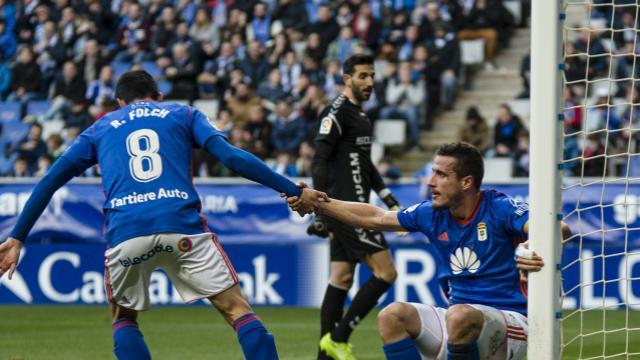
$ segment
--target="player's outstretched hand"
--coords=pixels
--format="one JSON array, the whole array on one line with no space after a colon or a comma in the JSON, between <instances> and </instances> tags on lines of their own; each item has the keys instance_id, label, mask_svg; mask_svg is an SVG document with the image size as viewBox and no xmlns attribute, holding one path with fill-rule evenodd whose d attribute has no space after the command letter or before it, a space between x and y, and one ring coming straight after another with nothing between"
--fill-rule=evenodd
<instances>
[{"instance_id":1,"label":"player's outstretched hand","mask_svg":"<svg viewBox=\"0 0 640 360\"><path fill-rule=\"evenodd\" d=\"M282 197L286 197L286 200L291 209L297 212L302 216L314 212L320 202L330 202L329 198L326 193L309 188L305 182L299 181L296 186L303 189L301 196L291 196L287 198L285 194L281 194Z\"/></svg>"},{"instance_id":2,"label":"player's outstretched hand","mask_svg":"<svg viewBox=\"0 0 640 360\"><path fill-rule=\"evenodd\" d=\"M528 250L528 241L519 245L516 251L516 263L517 267L520 271L520 281L527 281L528 273L540 271L544 265L543 259L532 250Z\"/></svg>"},{"instance_id":3,"label":"player's outstretched hand","mask_svg":"<svg viewBox=\"0 0 640 360\"><path fill-rule=\"evenodd\" d=\"M14 238L9 237L4 243L0 244L0 278L6 273L8 272L8 278L11 279L17 265L22 247L22 242Z\"/></svg>"}]
</instances>

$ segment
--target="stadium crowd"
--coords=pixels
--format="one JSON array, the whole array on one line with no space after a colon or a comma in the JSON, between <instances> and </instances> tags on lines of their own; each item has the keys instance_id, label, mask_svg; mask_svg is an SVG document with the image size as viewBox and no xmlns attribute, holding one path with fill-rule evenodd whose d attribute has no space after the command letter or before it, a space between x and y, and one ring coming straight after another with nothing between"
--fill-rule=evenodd
<instances>
[{"instance_id":1,"label":"stadium crowd","mask_svg":"<svg viewBox=\"0 0 640 360\"><path fill-rule=\"evenodd\" d=\"M590 17L587 23L567 24L570 29L565 34L566 44L564 50L564 74L565 86L563 90L564 126L564 171L566 176L600 177L605 176L635 176L638 166L637 157L627 158L626 153L637 154L640 149L638 122L640 114L640 68L634 65L640 49L637 37L639 25L636 12L638 3L633 0L593 0L589 9ZM521 72L523 89L518 98L529 98L530 54L522 59ZM526 130L522 130L513 137L527 137ZM512 139L512 144L518 142Z\"/></svg>"},{"instance_id":2,"label":"stadium crowd","mask_svg":"<svg viewBox=\"0 0 640 360\"><path fill-rule=\"evenodd\" d=\"M279 172L292 176L308 176L318 111L342 90L340 63L353 53L372 53L376 59L377 82L372 99L364 106L370 118L399 118L407 122L408 149L421 150L420 132L431 129L434 113L453 106L460 68L459 39L483 39L485 43L485 69L492 70L495 66L492 61L497 49L507 44L516 24L500 0L241 0L114 0L30 0L14 1L0 0L0 122L3 130L1 135L0 174L12 176L37 176L43 174L47 168L82 131L118 104L113 100L115 79L127 70L141 68L154 75L166 99L205 105L205 111L227 135L232 143L270 161ZM232 174L211 157L196 151L194 176L226 176Z\"/></svg>"}]
</instances>

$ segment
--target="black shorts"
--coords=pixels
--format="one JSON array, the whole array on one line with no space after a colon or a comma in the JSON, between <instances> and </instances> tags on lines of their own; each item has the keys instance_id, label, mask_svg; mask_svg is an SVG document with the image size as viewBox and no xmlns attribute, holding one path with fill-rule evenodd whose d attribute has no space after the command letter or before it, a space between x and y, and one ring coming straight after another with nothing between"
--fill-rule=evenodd
<instances>
[{"instance_id":1,"label":"black shorts","mask_svg":"<svg viewBox=\"0 0 640 360\"><path fill-rule=\"evenodd\" d=\"M330 242L330 261L360 262L367 256L377 252L386 250L389 248L383 233L378 231L366 230L349 226L328 217L328 228L331 235Z\"/></svg>"}]
</instances>

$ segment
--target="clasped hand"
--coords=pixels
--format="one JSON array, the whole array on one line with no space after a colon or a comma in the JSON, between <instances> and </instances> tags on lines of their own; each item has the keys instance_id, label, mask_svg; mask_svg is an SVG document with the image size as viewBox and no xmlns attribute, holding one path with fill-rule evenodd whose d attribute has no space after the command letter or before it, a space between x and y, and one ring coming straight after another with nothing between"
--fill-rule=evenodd
<instances>
[{"instance_id":1,"label":"clasped hand","mask_svg":"<svg viewBox=\"0 0 640 360\"><path fill-rule=\"evenodd\" d=\"M330 200L327 194L310 188L308 186L305 182L300 181L295 185L303 190L301 196L287 196L283 193L281 193L281 197L286 198L287 203L291 209L297 212L301 216L312 213L318 208L321 202L329 202Z\"/></svg>"}]
</instances>

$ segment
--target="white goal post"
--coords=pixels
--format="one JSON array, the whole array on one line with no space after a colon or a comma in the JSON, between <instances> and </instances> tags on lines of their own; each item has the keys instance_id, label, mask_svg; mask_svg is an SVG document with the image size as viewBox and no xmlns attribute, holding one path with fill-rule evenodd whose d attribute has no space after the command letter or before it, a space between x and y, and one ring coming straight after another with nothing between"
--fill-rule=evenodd
<instances>
[{"instance_id":1,"label":"white goal post","mask_svg":"<svg viewBox=\"0 0 640 360\"><path fill-rule=\"evenodd\" d=\"M530 200L529 237L530 245L545 261L545 266L541 272L529 274L528 323L529 327L528 344L528 359L559 359L560 345L559 315L560 311L560 269L555 265L560 263L561 243L560 238L561 184L560 156L562 147L560 106L561 92L561 78L562 20L560 16L561 0L533 0L532 4L531 21L531 67L530 176L529 188Z\"/></svg>"}]
</instances>

